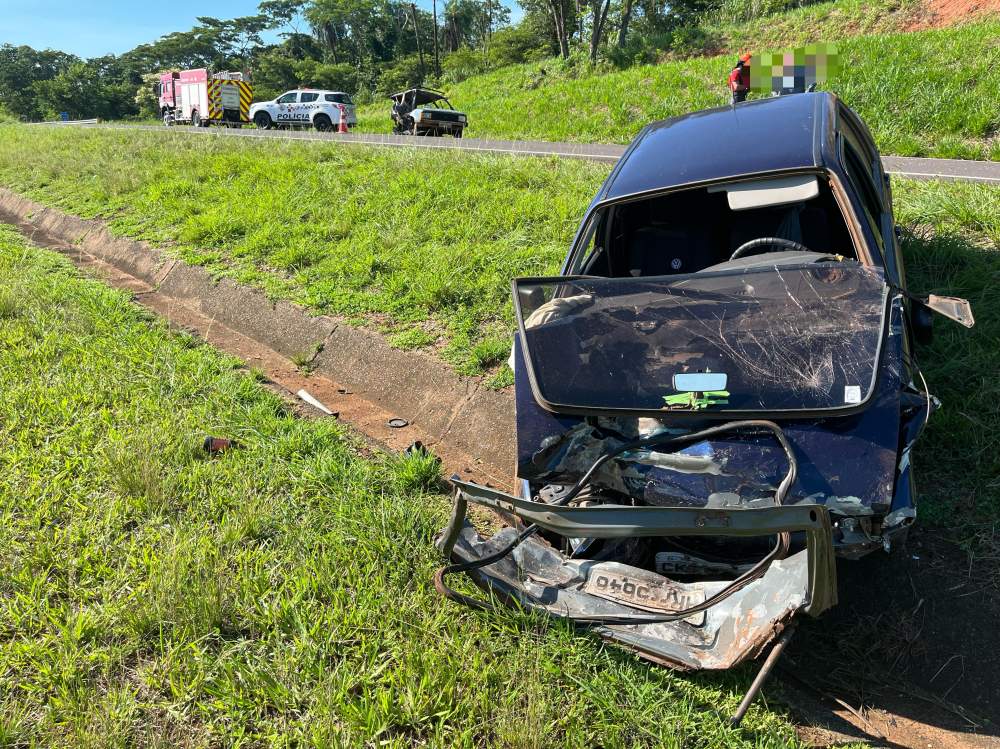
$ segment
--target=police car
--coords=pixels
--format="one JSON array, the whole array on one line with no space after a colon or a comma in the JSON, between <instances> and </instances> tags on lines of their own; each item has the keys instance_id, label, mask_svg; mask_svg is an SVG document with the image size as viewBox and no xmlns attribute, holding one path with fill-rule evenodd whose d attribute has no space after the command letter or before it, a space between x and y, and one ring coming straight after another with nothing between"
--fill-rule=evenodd
<instances>
[{"instance_id":1,"label":"police car","mask_svg":"<svg viewBox=\"0 0 1000 749\"><path fill-rule=\"evenodd\" d=\"M342 110L349 128L356 125L355 107L349 95L343 92L311 89L300 89L287 92L270 101L253 103L248 116L259 129L271 129L277 127L313 127L321 131L330 131L338 128Z\"/></svg>"}]
</instances>

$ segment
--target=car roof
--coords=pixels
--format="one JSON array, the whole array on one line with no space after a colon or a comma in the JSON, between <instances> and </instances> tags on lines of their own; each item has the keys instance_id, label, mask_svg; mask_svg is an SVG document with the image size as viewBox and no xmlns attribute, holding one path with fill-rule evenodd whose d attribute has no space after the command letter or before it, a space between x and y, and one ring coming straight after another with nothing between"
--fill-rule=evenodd
<instances>
[{"instance_id":1,"label":"car roof","mask_svg":"<svg viewBox=\"0 0 1000 749\"><path fill-rule=\"evenodd\" d=\"M604 184L594 203L696 183L720 180L765 172L821 167L831 157L832 143L831 134L836 122L837 98L831 94L822 92L794 94L752 101L692 113L651 123L639 133Z\"/></svg>"}]
</instances>

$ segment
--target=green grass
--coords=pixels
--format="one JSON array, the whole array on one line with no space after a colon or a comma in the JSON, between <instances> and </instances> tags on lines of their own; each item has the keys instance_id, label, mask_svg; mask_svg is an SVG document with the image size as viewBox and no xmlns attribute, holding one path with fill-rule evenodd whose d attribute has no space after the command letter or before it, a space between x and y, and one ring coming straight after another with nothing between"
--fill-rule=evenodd
<instances>
[{"instance_id":1,"label":"green grass","mask_svg":"<svg viewBox=\"0 0 1000 749\"><path fill-rule=\"evenodd\" d=\"M1000 160L1000 109L997 105L994 69L1000 57L1000 21L983 21L946 29L903 33L913 3L881 2L872 7L860 2L823 4L737 26L709 29L711 47L771 51L811 41L836 41L842 57L842 69L822 87L838 94L866 120L881 150L887 154ZM469 79L447 89L453 104L469 114L468 137L497 137L589 142L629 142L643 126L652 120L727 103L726 79L735 59L733 53L677 60L616 70L582 64L567 65L558 60L505 68ZM360 108L359 117L363 129L388 130L388 108L380 103ZM883 33L853 36L874 29Z\"/></svg>"},{"instance_id":2,"label":"green grass","mask_svg":"<svg viewBox=\"0 0 1000 749\"><path fill-rule=\"evenodd\" d=\"M940 318L935 323L935 337L931 345L918 347L915 353L933 392L943 401L943 408L934 415L914 454L921 519L953 529L972 523L995 523L1000 516L1000 395L996 364L1000 347L1000 186L894 180L896 217L905 228L904 253L910 290L919 294L934 293L961 296L971 300L977 325L970 330Z\"/></svg>"},{"instance_id":3,"label":"green grass","mask_svg":"<svg viewBox=\"0 0 1000 749\"><path fill-rule=\"evenodd\" d=\"M513 613L473 615L438 599L427 582L437 560L429 541L447 513L432 459L369 456L333 421L300 422L235 362L155 323L116 293L78 278L64 260L26 246L8 229L0 237L0 576L0 745L363 744L454 746L788 746L796 743L784 719L756 706L744 731L730 732L719 713L733 709L750 671L687 679L653 668L558 625ZM0 182L73 212L109 217L117 231L177 245L174 251L289 297L394 331L396 346L415 347L446 339L445 352L466 367L488 367L507 351L509 276L555 271L582 207L604 175L604 168L579 163L413 154L313 144L233 144L174 136L168 147L156 135L0 129ZM1000 187L895 180L896 214L906 228L905 251L911 290L965 295L973 301L978 326L970 332L940 320L933 344L916 351L933 392L943 400L914 458L923 521L951 529L995 521L1000 512L1000 390L995 379L1000 323ZM405 271L408 284L430 283L459 263L458 282L482 295L435 307L385 294ZM236 437L245 447L208 460L196 449L206 433ZM294 271L274 261L295 246L306 264ZM425 182L450 193L442 201L413 189ZM453 237L462 237L464 255L449 251Z\"/></svg>"},{"instance_id":4,"label":"green grass","mask_svg":"<svg viewBox=\"0 0 1000 749\"><path fill-rule=\"evenodd\" d=\"M27 245L9 228L0 231L0 569L0 746L81 746L690 747L796 747L790 723L758 702L738 732L726 725L751 672L683 677L649 665L562 625L508 610L484 615L459 608L434 593L429 577L439 561L430 541L446 517L447 501L433 489L438 469L424 458L398 459L362 454L360 444L333 420L301 421L235 361L153 320L120 293L79 277L66 260ZM198 449L205 433L236 438L242 446L210 458Z\"/></svg>"},{"instance_id":5,"label":"green grass","mask_svg":"<svg viewBox=\"0 0 1000 749\"><path fill-rule=\"evenodd\" d=\"M566 160L545 160L268 141L263 143L235 139L193 138L182 134L79 131L11 127L0 130L0 183L81 216L107 218L116 232L169 245L178 256L324 313L374 325L402 348L433 344L462 372L476 374L490 369L506 356L512 321L508 303L510 277L549 272L564 255L583 209L608 171L606 166Z\"/></svg>"},{"instance_id":6,"label":"green grass","mask_svg":"<svg viewBox=\"0 0 1000 749\"><path fill-rule=\"evenodd\" d=\"M772 48L800 45L814 41L834 41L860 35L887 34L911 30L927 18L923 0L840 0L811 4L767 14L746 12L746 6L765 5L754 0L732 0L723 3L715 18L705 22L701 28L708 42L727 52L737 52L749 47ZM740 15L740 5L744 6L744 13Z\"/></svg>"}]
</instances>

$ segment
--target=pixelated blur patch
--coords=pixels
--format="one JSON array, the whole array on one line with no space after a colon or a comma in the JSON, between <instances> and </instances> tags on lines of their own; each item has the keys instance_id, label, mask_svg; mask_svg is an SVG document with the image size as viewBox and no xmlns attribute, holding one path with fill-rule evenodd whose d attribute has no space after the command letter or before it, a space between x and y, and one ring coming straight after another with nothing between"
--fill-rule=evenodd
<instances>
[{"instance_id":1,"label":"pixelated blur patch","mask_svg":"<svg viewBox=\"0 0 1000 749\"><path fill-rule=\"evenodd\" d=\"M839 69L840 62L835 45L818 43L776 53L760 53L752 55L750 65L750 86L753 91L767 93L793 93L807 91L810 86L824 82Z\"/></svg>"}]
</instances>

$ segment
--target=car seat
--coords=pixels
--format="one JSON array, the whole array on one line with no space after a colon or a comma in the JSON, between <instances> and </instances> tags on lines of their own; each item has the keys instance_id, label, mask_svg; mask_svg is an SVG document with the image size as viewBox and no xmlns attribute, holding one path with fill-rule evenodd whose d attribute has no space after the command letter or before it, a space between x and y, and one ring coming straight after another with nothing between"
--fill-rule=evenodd
<instances>
[{"instance_id":1,"label":"car seat","mask_svg":"<svg viewBox=\"0 0 1000 749\"><path fill-rule=\"evenodd\" d=\"M625 274L635 277L657 276L690 273L713 264L716 260L709 233L699 228L672 228L662 225L651 224L632 230L627 237Z\"/></svg>"}]
</instances>

